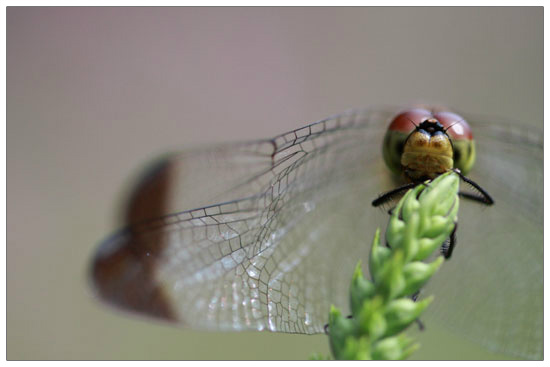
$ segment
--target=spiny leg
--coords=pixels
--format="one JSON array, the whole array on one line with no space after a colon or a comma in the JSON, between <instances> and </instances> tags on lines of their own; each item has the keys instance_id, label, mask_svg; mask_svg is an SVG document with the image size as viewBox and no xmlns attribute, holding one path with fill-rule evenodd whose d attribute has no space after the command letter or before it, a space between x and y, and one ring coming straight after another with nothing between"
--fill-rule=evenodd
<instances>
[{"instance_id":1,"label":"spiny leg","mask_svg":"<svg viewBox=\"0 0 550 367\"><path fill-rule=\"evenodd\" d=\"M381 205L387 202L393 198L396 195L403 191L413 188L419 184L417 183L411 182L413 183L408 183L392 190L382 194L376 199L372 201L372 205L376 207Z\"/></svg>"},{"instance_id":2,"label":"spiny leg","mask_svg":"<svg viewBox=\"0 0 550 367\"><path fill-rule=\"evenodd\" d=\"M418 317L416 320L415 318L415 321L417 324L420 331L424 331L425 327L424 325Z\"/></svg>"},{"instance_id":3,"label":"spiny leg","mask_svg":"<svg viewBox=\"0 0 550 367\"><path fill-rule=\"evenodd\" d=\"M474 190L478 192L478 195L470 193L464 192L459 192L459 195L465 198L472 200L477 201L486 205L491 205L495 202L490 195L480 186L474 181L464 176L459 170L455 168L453 170L463 181L471 186Z\"/></svg>"},{"instance_id":4,"label":"spiny leg","mask_svg":"<svg viewBox=\"0 0 550 367\"><path fill-rule=\"evenodd\" d=\"M490 204L488 201L485 197L471 193L462 191L461 191L457 194L463 198L481 203L482 204L488 205L492 205L492 201ZM493 198L489 197L490 200L493 200L491 199Z\"/></svg>"},{"instance_id":5,"label":"spiny leg","mask_svg":"<svg viewBox=\"0 0 550 367\"><path fill-rule=\"evenodd\" d=\"M444 246L440 249L443 255L446 260L450 259L450 258L455 247L457 242L456 235L458 224L458 222L455 222L455 225L450 235L448 247Z\"/></svg>"},{"instance_id":6,"label":"spiny leg","mask_svg":"<svg viewBox=\"0 0 550 367\"><path fill-rule=\"evenodd\" d=\"M415 321L417 324L420 331L423 331L425 327L424 326L424 325L418 317ZM411 295L411 298L415 303L420 293L420 290L417 291Z\"/></svg>"}]
</instances>

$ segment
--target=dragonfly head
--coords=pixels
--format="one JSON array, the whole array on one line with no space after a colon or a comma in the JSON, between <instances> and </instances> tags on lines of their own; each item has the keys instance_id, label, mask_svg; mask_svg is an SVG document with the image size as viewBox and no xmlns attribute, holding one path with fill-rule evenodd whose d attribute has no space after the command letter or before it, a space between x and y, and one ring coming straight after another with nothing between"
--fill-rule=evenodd
<instances>
[{"instance_id":1,"label":"dragonfly head","mask_svg":"<svg viewBox=\"0 0 550 367\"><path fill-rule=\"evenodd\" d=\"M475 148L471 129L465 120L457 114L447 111L437 111L420 108L414 108L402 112L393 118L387 130L383 145L383 155L388 167L397 174L403 174L413 181L421 181L432 178L453 168L457 168L465 174L469 172L475 161Z\"/></svg>"}]
</instances>

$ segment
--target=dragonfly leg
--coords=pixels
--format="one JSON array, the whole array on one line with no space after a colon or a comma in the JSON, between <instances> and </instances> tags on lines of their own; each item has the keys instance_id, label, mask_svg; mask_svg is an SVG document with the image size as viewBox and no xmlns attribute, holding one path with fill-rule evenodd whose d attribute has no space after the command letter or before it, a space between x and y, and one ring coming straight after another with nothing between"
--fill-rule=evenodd
<instances>
[{"instance_id":1,"label":"dragonfly leg","mask_svg":"<svg viewBox=\"0 0 550 367\"><path fill-rule=\"evenodd\" d=\"M415 321L417 324L420 331L424 331L425 327L424 325L418 317L416 320L415 318Z\"/></svg>"},{"instance_id":2,"label":"dragonfly leg","mask_svg":"<svg viewBox=\"0 0 550 367\"><path fill-rule=\"evenodd\" d=\"M456 231L457 233L458 222L455 222L455 225L449 239L448 245L444 244L441 249L441 252L446 260L450 258L455 247L457 242L457 238Z\"/></svg>"},{"instance_id":3,"label":"dragonfly leg","mask_svg":"<svg viewBox=\"0 0 550 367\"><path fill-rule=\"evenodd\" d=\"M476 193L459 192L459 195L465 198L479 202L486 205L491 205L495 202L490 195L480 186L474 181L466 177L457 169L453 169L454 172L459 175L462 181L463 181L472 187Z\"/></svg>"},{"instance_id":4,"label":"dragonfly leg","mask_svg":"<svg viewBox=\"0 0 550 367\"><path fill-rule=\"evenodd\" d=\"M425 329L424 325L418 317L415 321L418 326L419 330L422 331ZM420 293L420 290L417 291L411 295L411 298L415 303Z\"/></svg>"},{"instance_id":5,"label":"dragonfly leg","mask_svg":"<svg viewBox=\"0 0 550 367\"><path fill-rule=\"evenodd\" d=\"M412 182L413 183L408 183L389 191L382 194L376 199L372 201L372 205L376 207L381 205L389 201L395 196L402 192L403 191L410 189L418 185L418 183Z\"/></svg>"}]
</instances>

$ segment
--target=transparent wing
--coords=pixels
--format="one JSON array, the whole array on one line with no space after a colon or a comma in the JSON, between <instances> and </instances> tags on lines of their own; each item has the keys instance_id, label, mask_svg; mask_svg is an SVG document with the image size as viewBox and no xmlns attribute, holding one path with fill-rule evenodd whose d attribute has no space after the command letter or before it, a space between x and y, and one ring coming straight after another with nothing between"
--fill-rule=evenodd
<instances>
[{"instance_id":1,"label":"transparent wing","mask_svg":"<svg viewBox=\"0 0 550 367\"><path fill-rule=\"evenodd\" d=\"M483 122L473 117L469 119L476 138L477 158L476 165L469 176L489 192L495 200L494 206L488 208L462 199L458 217L457 246L451 260L447 261L422 293L426 295L432 294L437 297L424 318L427 324L432 320L447 326L449 330L463 335L493 350L524 358L541 359L543 351L543 150L542 132L535 129L511 125L497 120Z\"/></svg>"},{"instance_id":2,"label":"transparent wing","mask_svg":"<svg viewBox=\"0 0 550 367\"><path fill-rule=\"evenodd\" d=\"M343 114L265 141L217 147L162 158L144 177L130 201L127 219L130 225L101 246L93 266L93 279L100 296L111 303L124 308L178 322L194 328L225 330L268 330L295 333L322 333L331 302L346 307L349 281L358 258L367 259L372 232L386 220L385 212L370 208L371 199L384 188L392 185L384 171L380 144L390 112L369 110ZM187 207L199 207L190 211L177 211Z\"/></svg>"}]
</instances>

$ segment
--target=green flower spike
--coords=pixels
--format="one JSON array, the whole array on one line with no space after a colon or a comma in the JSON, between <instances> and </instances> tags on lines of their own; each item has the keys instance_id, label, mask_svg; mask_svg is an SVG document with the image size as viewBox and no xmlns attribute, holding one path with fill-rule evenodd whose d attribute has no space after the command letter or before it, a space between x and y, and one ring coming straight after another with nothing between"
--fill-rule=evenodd
<instances>
[{"instance_id":1,"label":"green flower spike","mask_svg":"<svg viewBox=\"0 0 550 367\"><path fill-rule=\"evenodd\" d=\"M432 301L432 296L416 302L410 297L422 287L443 263L443 257L440 256L430 263L423 262L437 250L450 235L455 225L458 211L458 195L459 177L451 171L440 176L428 183L419 185L407 192L393 211L386 232L386 239L389 247L381 246L379 229L375 234L369 258L369 272L371 280L365 279L359 262L354 272L350 288L350 298L352 318L346 318L333 305L329 317L329 333L331 349L335 359L405 359L419 347L403 334L399 334L414 322Z\"/></svg>"}]
</instances>

